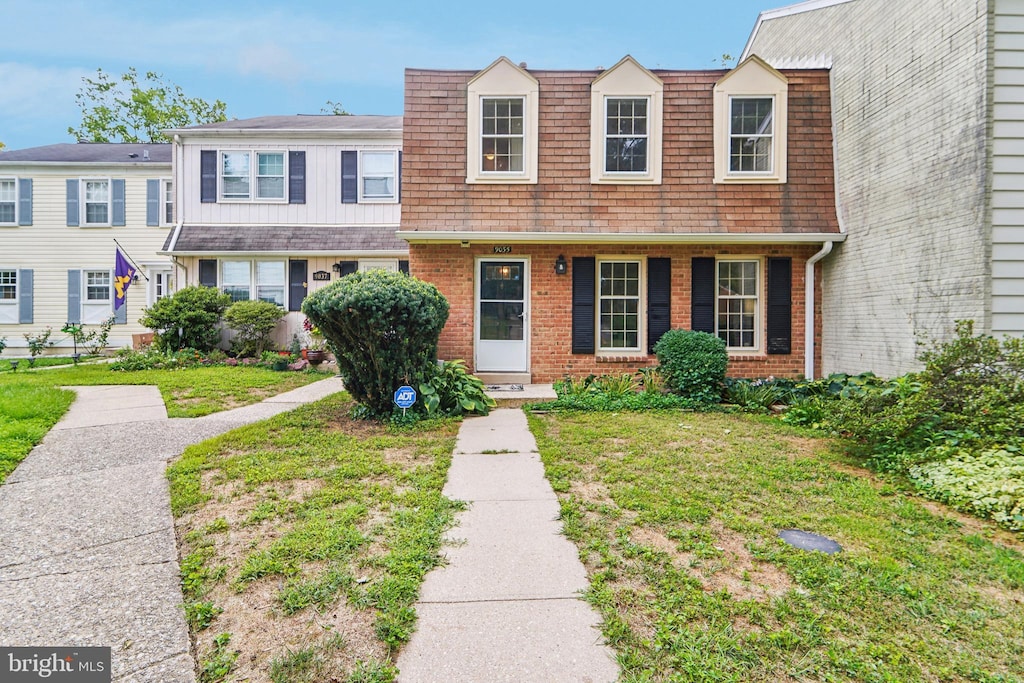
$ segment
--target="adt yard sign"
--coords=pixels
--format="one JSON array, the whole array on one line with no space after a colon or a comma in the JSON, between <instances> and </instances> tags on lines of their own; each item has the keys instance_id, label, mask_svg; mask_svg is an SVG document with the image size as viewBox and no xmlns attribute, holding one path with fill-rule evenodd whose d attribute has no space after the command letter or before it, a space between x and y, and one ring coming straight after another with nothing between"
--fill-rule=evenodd
<instances>
[{"instance_id":1,"label":"adt yard sign","mask_svg":"<svg viewBox=\"0 0 1024 683\"><path fill-rule=\"evenodd\" d=\"M394 402L396 405L404 410L413 406L416 401L417 395L415 390L411 387L406 385L398 388L394 394Z\"/></svg>"}]
</instances>

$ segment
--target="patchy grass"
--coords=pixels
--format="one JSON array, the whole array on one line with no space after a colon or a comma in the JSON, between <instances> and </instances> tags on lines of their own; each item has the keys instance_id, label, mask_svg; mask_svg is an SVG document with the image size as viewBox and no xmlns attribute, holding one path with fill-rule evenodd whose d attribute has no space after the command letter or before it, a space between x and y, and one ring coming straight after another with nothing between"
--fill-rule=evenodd
<instances>
[{"instance_id":1,"label":"patchy grass","mask_svg":"<svg viewBox=\"0 0 1024 683\"><path fill-rule=\"evenodd\" d=\"M353 404L343 393L189 448L168 470L172 509L176 518L187 611L202 616L191 624L200 662L217 656L202 628L235 634L231 644L241 652L231 674L234 680L315 681L390 681L396 676L391 656L412 632L416 616L412 608L425 573L439 563L442 533L453 521L458 505L441 496L459 423L430 421L405 430L347 418Z\"/></svg>"},{"instance_id":2,"label":"patchy grass","mask_svg":"<svg viewBox=\"0 0 1024 683\"><path fill-rule=\"evenodd\" d=\"M845 459L828 441L814 439L761 417L652 411L648 413L532 415L530 419L550 481L559 494L566 533L578 546L592 583L586 597L602 613L604 634L619 654L623 681L1017 681L1024 680L1024 550L1020 537L904 493ZM841 543L845 551L832 556L790 548L775 536L784 527L823 533Z\"/></svg>"},{"instance_id":3,"label":"patchy grass","mask_svg":"<svg viewBox=\"0 0 1024 683\"><path fill-rule=\"evenodd\" d=\"M105 364L72 366L51 370L18 371L0 374L0 485L64 414L74 400L74 392L59 389L63 386L90 385L146 384L159 386L170 417L196 417L260 401L265 398L329 376L321 373L296 372L282 373L256 367L236 367L214 366L171 370L155 370L130 373L114 372Z\"/></svg>"}]
</instances>

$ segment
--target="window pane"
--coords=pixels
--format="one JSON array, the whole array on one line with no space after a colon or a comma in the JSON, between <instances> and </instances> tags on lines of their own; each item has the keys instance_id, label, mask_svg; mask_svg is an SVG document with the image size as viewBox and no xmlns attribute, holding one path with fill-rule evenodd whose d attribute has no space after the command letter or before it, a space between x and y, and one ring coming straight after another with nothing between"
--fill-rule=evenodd
<instances>
[{"instance_id":1,"label":"window pane","mask_svg":"<svg viewBox=\"0 0 1024 683\"><path fill-rule=\"evenodd\" d=\"M733 98L731 102L730 125L730 172L755 172L768 173L772 171L773 165L772 151L773 147L773 100L769 98Z\"/></svg>"},{"instance_id":2,"label":"window pane","mask_svg":"<svg viewBox=\"0 0 1024 683\"><path fill-rule=\"evenodd\" d=\"M390 152L385 153L367 152L362 154L363 170L364 174L370 175L393 174L394 170L394 154Z\"/></svg>"},{"instance_id":3,"label":"window pane","mask_svg":"<svg viewBox=\"0 0 1024 683\"><path fill-rule=\"evenodd\" d=\"M647 111L648 103L646 98L608 98L606 105L605 172L647 172Z\"/></svg>"},{"instance_id":4,"label":"window pane","mask_svg":"<svg viewBox=\"0 0 1024 683\"><path fill-rule=\"evenodd\" d=\"M257 197L263 199L279 199L284 197L284 177L259 177L257 180Z\"/></svg>"},{"instance_id":5,"label":"window pane","mask_svg":"<svg viewBox=\"0 0 1024 683\"><path fill-rule=\"evenodd\" d=\"M640 310L639 287L640 263L636 261L605 261L600 263L598 288L600 301L599 308L599 329L600 349L639 349Z\"/></svg>"},{"instance_id":6,"label":"window pane","mask_svg":"<svg viewBox=\"0 0 1024 683\"><path fill-rule=\"evenodd\" d=\"M223 154L223 176L243 176L248 177L250 172L250 156L248 152L227 152Z\"/></svg>"},{"instance_id":7,"label":"window pane","mask_svg":"<svg viewBox=\"0 0 1024 683\"><path fill-rule=\"evenodd\" d=\"M108 181L85 181L85 196L87 202L108 202Z\"/></svg>"},{"instance_id":8,"label":"window pane","mask_svg":"<svg viewBox=\"0 0 1024 683\"><path fill-rule=\"evenodd\" d=\"M174 200L173 181L164 181L164 221L166 224L170 224L174 222Z\"/></svg>"},{"instance_id":9,"label":"window pane","mask_svg":"<svg viewBox=\"0 0 1024 683\"><path fill-rule=\"evenodd\" d=\"M95 204L97 203L86 203L86 214L85 223L96 223L103 224L108 222L108 205L105 203Z\"/></svg>"},{"instance_id":10,"label":"window pane","mask_svg":"<svg viewBox=\"0 0 1024 683\"><path fill-rule=\"evenodd\" d=\"M257 284L262 285L279 285L283 286L285 282L285 266L284 262L278 262L262 261L257 263Z\"/></svg>"},{"instance_id":11,"label":"window pane","mask_svg":"<svg viewBox=\"0 0 1024 683\"><path fill-rule=\"evenodd\" d=\"M230 295L232 301L249 300L250 296L250 261L224 261L222 265L222 291Z\"/></svg>"},{"instance_id":12,"label":"window pane","mask_svg":"<svg viewBox=\"0 0 1024 683\"><path fill-rule=\"evenodd\" d=\"M15 203L0 202L0 223L11 223L15 222Z\"/></svg>"},{"instance_id":13,"label":"window pane","mask_svg":"<svg viewBox=\"0 0 1024 683\"><path fill-rule=\"evenodd\" d=\"M257 153L257 187L256 198L261 199L283 199L285 195L284 170L284 155L280 153Z\"/></svg>"},{"instance_id":14,"label":"window pane","mask_svg":"<svg viewBox=\"0 0 1024 683\"><path fill-rule=\"evenodd\" d=\"M524 303L511 302L492 302L482 301L480 305L480 339L485 340L499 340L520 341L524 339L523 314Z\"/></svg>"},{"instance_id":15,"label":"window pane","mask_svg":"<svg viewBox=\"0 0 1024 683\"><path fill-rule=\"evenodd\" d=\"M222 154L222 196L226 198L245 199L250 198L250 152L227 152Z\"/></svg>"},{"instance_id":16,"label":"window pane","mask_svg":"<svg viewBox=\"0 0 1024 683\"><path fill-rule=\"evenodd\" d=\"M377 177L373 178L369 177L365 177L363 190L364 196L371 197L390 197L394 195L394 178Z\"/></svg>"},{"instance_id":17,"label":"window pane","mask_svg":"<svg viewBox=\"0 0 1024 683\"><path fill-rule=\"evenodd\" d=\"M16 286L17 282L17 272L14 270L0 270L0 300L9 301L16 300L17 296Z\"/></svg>"},{"instance_id":18,"label":"window pane","mask_svg":"<svg viewBox=\"0 0 1024 683\"><path fill-rule=\"evenodd\" d=\"M524 131L523 98L484 98L482 103L481 142L482 157L481 166L482 171L503 172L522 172L524 167L523 162L523 141Z\"/></svg>"},{"instance_id":19,"label":"window pane","mask_svg":"<svg viewBox=\"0 0 1024 683\"><path fill-rule=\"evenodd\" d=\"M258 163L258 175L269 175L284 176L284 157L282 153L257 153Z\"/></svg>"},{"instance_id":20,"label":"window pane","mask_svg":"<svg viewBox=\"0 0 1024 683\"><path fill-rule=\"evenodd\" d=\"M16 182L12 179L0 180L0 223L14 223L16 218Z\"/></svg>"},{"instance_id":21,"label":"window pane","mask_svg":"<svg viewBox=\"0 0 1024 683\"><path fill-rule=\"evenodd\" d=\"M721 261L717 264L718 272L718 311L717 320L718 336L726 341L727 347L735 349L751 349L756 347L756 338L758 302L758 261Z\"/></svg>"},{"instance_id":22,"label":"window pane","mask_svg":"<svg viewBox=\"0 0 1024 683\"><path fill-rule=\"evenodd\" d=\"M101 302L109 301L110 297L110 273L107 271L85 271L86 287L86 301Z\"/></svg>"}]
</instances>

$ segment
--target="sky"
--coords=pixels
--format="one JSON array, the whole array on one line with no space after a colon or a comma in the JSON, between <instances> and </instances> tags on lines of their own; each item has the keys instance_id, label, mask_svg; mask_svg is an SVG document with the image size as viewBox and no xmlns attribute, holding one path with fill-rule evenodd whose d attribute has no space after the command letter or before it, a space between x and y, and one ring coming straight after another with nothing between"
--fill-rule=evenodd
<instances>
[{"instance_id":1,"label":"sky","mask_svg":"<svg viewBox=\"0 0 1024 683\"><path fill-rule=\"evenodd\" d=\"M186 0L156 2L149 0L0 0L0 141L12 150L75 140L66 130L82 122L75 96L98 69L115 76L134 66L140 73L154 70L189 96L226 102L228 117L241 119L265 115L321 113L328 101L339 102L350 114L402 114L404 68L483 69L501 55L534 69L588 69L612 66L628 53L650 69L720 69L723 55L739 56L760 11L790 4L796 0L650 0L643 2L600 0L520 0L516 2L393 0L386 2L331 0L225 2Z\"/></svg>"}]
</instances>

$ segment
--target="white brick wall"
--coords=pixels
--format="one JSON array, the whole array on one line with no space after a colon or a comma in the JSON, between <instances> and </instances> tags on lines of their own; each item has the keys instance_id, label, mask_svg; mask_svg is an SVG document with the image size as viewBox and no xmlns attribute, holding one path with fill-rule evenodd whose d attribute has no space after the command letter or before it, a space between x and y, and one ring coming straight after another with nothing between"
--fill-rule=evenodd
<instances>
[{"instance_id":1,"label":"white brick wall","mask_svg":"<svg viewBox=\"0 0 1024 683\"><path fill-rule=\"evenodd\" d=\"M770 62L823 54L831 56L840 218L850 237L824 261L823 362L825 372L871 370L887 377L917 368L917 340L949 337L955 319L975 319L978 329L990 329L990 258L986 195L987 0L918 0L910 3L885 0L854 1L763 21L750 50Z\"/></svg>"}]
</instances>

